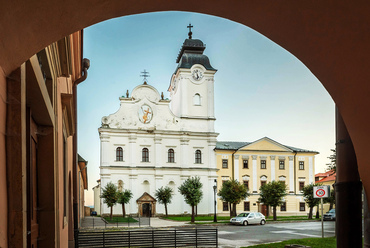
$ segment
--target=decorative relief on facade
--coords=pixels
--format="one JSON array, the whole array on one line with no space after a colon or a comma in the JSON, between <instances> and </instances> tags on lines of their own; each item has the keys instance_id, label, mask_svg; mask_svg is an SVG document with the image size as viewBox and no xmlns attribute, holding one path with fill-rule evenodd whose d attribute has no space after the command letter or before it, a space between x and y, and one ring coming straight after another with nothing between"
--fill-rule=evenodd
<instances>
[{"instance_id":1,"label":"decorative relief on facade","mask_svg":"<svg viewBox=\"0 0 370 248\"><path fill-rule=\"evenodd\" d=\"M288 156L289 160L289 161L293 161L294 156L293 158L293 156Z\"/></svg>"},{"instance_id":2,"label":"decorative relief on facade","mask_svg":"<svg viewBox=\"0 0 370 248\"><path fill-rule=\"evenodd\" d=\"M261 161L262 160L266 160L267 158L267 156L260 156Z\"/></svg>"},{"instance_id":3,"label":"decorative relief on facade","mask_svg":"<svg viewBox=\"0 0 370 248\"><path fill-rule=\"evenodd\" d=\"M234 155L235 160L236 159L239 159L239 155Z\"/></svg>"},{"instance_id":4,"label":"decorative relief on facade","mask_svg":"<svg viewBox=\"0 0 370 248\"><path fill-rule=\"evenodd\" d=\"M252 159L255 160L257 160L257 155L252 155Z\"/></svg>"},{"instance_id":5,"label":"decorative relief on facade","mask_svg":"<svg viewBox=\"0 0 370 248\"><path fill-rule=\"evenodd\" d=\"M151 121L153 116L153 112L150 106L145 104L143 104L139 109L138 116L139 114L139 119L142 123L147 124Z\"/></svg>"},{"instance_id":6,"label":"decorative relief on facade","mask_svg":"<svg viewBox=\"0 0 370 248\"><path fill-rule=\"evenodd\" d=\"M276 156L270 156L271 161L272 160L276 160L275 159Z\"/></svg>"},{"instance_id":7,"label":"decorative relief on facade","mask_svg":"<svg viewBox=\"0 0 370 248\"><path fill-rule=\"evenodd\" d=\"M279 156L279 160L285 160L287 158L284 156Z\"/></svg>"},{"instance_id":8,"label":"decorative relief on facade","mask_svg":"<svg viewBox=\"0 0 370 248\"><path fill-rule=\"evenodd\" d=\"M249 159L249 156L247 155L242 155L242 159L247 160Z\"/></svg>"}]
</instances>

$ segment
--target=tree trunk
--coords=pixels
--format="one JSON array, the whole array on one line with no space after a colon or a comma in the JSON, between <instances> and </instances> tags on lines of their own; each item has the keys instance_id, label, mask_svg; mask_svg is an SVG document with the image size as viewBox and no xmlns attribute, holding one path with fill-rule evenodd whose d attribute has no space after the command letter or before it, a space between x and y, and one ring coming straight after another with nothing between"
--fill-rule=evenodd
<instances>
[{"instance_id":1,"label":"tree trunk","mask_svg":"<svg viewBox=\"0 0 370 248\"><path fill-rule=\"evenodd\" d=\"M277 206L273 206L273 220L276 221L277 220L276 207Z\"/></svg>"},{"instance_id":2,"label":"tree trunk","mask_svg":"<svg viewBox=\"0 0 370 248\"><path fill-rule=\"evenodd\" d=\"M270 216L270 212L269 205L266 205L266 217L269 217Z\"/></svg>"},{"instance_id":3,"label":"tree trunk","mask_svg":"<svg viewBox=\"0 0 370 248\"><path fill-rule=\"evenodd\" d=\"M236 216L237 216L236 207L236 203L233 203L233 215Z\"/></svg>"},{"instance_id":4,"label":"tree trunk","mask_svg":"<svg viewBox=\"0 0 370 248\"><path fill-rule=\"evenodd\" d=\"M113 214L113 206L111 206L110 216L110 220L112 220Z\"/></svg>"},{"instance_id":5,"label":"tree trunk","mask_svg":"<svg viewBox=\"0 0 370 248\"><path fill-rule=\"evenodd\" d=\"M234 217L233 214L232 207L231 203L228 203L229 207L230 218Z\"/></svg>"},{"instance_id":6,"label":"tree trunk","mask_svg":"<svg viewBox=\"0 0 370 248\"><path fill-rule=\"evenodd\" d=\"M195 216L197 216L197 204L195 207Z\"/></svg>"},{"instance_id":7,"label":"tree trunk","mask_svg":"<svg viewBox=\"0 0 370 248\"><path fill-rule=\"evenodd\" d=\"M168 217L167 204L163 204L165 205L165 211L166 217Z\"/></svg>"},{"instance_id":8,"label":"tree trunk","mask_svg":"<svg viewBox=\"0 0 370 248\"><path fill-rule=\"evenodd\" d=\"M330 211L333 207L333 202L331 201L330 204L329 209Z\"/></svg>"},{"instance_id":9,"label":"tree trunk","mask_svg":"<svg viewBox=\"0 0 370 248\"><path fill-rule=\"evenodd\" d=\"M196 207L192 206L192 210L191 223L194 223L195 221L195 208Z\"/></svg>"},{"instance_id":10,"label":"tree trunk","mask_svg":"<svg viewBox=\"0 0 370 248\"><path fill-rule=\"evenodd\" d=\"M312 219L313 211L313 207L310 207L308 219Z\"/></svg>"},{"instance_id":11,"label":"tree trunk","mask_svg":"<svg viewBox=\"0 0 370 248\"><path fill-rule=\"evenodd\" d=\"M125 211L125 206L126 205L122 204L122 210L123 218L124 218L126 214Z\"/></svg>"},{"instance_id":12,"label":"tree trunk","mask_svg":"<svg viewBox=\"0 0 370 248\"><path fill-rule=\"evenodd\" d=\"M316 219L320 218L319 210L319 206L317 206L316 216L315 217Z\"/></svg>"}]
</instances>

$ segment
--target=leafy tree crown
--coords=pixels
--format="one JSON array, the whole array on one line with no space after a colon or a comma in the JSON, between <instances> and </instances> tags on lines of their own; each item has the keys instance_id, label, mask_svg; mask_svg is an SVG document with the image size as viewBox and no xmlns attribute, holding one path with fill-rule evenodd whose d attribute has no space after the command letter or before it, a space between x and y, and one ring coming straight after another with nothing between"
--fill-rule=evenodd
<instances>
[{"instance_id":1,"label":"leafy tree crown","mask_svg":"<svg viewBox=\"0 0 370 248\"><path fill-rule=\"evenodd\" d=\"M223 182L222 186L217 195L220 196L221 200L225 202L234 203L238 204L239 203L244 199L250 195L248 192L248 188L245 187L245 185L240 183L236 180L230 180Z\"/></svg>"},{"instance_id":2,"label":"leafy tree crown","mask_svg":"<svg viewBox=\"0 0 370 248\"><path fill-rule=\"evenodd\" d=\"M160 204L167 204L171 203L172 198L173 194L173 189L167 186L166 187L162 187L156 190L155 195L155 196Z\"/></svg>"},{"instance_id":3,"label":"leafy tree crown","mask_svg":"<svg viewBox=\"0 0 370 248\"><path fill-rule=\"evenodd\" d=\"M114 206L117 202L118 198L117 191L117 187L111 182L109 182L102 190L101 198L105 199L104 200L104 204L105 202L109 208L110 207Z\"/></svg>"},{"instance_id":4,"label":"leafy tree crown","mask_svg":"<svg viewBox=\"0 0 370 248\"><path fill-rule=\"evenodd\" d=\"M125 204L129 203L130 199L133 197L133 193L130 190L126 189L124 191L116 193L118 194L118 198L117 202L120 204Z\"/></svg>"},{"instance_id":5,"label":"leafy tree crown","mask_svg":"<svg viewBox=\"0 0 370 248\"><path fill-rule=\"evenodd\" d=\"M202 183L200 182L200 178L197 176L186 179L185 181L178 189L180 193L184 196L185 200L185 202L191 206L196 206L201 200L203 196L203 193L201 189L202 187Z\"/></svg>"},{"instance_id":6,"label":"leafy tree crown","mask_svg":"<svg viewBox=\"0 0 370 248\"><path fill-rule=\"evenodd\" d=\"M287 196L286 190L287 192L287 185L283 182L276 181L272 181L260 187L260 194L259 201L264 203L265 205L274 206L272 207L281 205L283 201L283 197Z\"/></svg>"}]
</instances>

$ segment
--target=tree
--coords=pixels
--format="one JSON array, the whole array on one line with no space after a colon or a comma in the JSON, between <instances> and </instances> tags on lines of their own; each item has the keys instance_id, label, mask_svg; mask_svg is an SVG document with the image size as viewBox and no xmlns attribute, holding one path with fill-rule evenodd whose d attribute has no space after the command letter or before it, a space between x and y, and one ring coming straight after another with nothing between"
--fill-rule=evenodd
<instances>
[{"instance_id":1,"label":"tree","mask_svg":"<svg viewBox=\"0 0 370 248\"><path fill-rule=\"evenodd\" d=\"M336 171L336 149L331 149L331 150L333 154L326 158L330 159L330 163L325 164L327 165L327 169L330 170L334 170L335 173Z\"/></svg>"},{"instance_id":2,"label":"tree","mask_svg":"<svg viewBox=\"0 0 370 248\"><path fill-rule=\"evenodd\" d=\"M302 188L304 199L307 205L310 209L308 219L312 219L313 208L319 204L320 203L320 199L318 198L314 198L313 195L313 187L316 186L321 186L321 184L314 184L310 183L312 184L307 185Z\"/></svg>"},{"instance_id":3,"label":"tree","mask_svg":"<svg viewBox=\"0 0 370 248\"><path fill-rule=\"evenodd\" d=\"M181 195L182 194L185 198L185 202L191 206L192 207L192 211L191 222L193 223L195 222L194 211L194 207L199 204L202 198L203 194L202 189L201 191L202 185L202 184L199 177L195 176L187 179L185 181L178 189Z\"/></svg>"},{"instance_id":4,"label":"tree","mask_svg":"<svg viewBox=\"0 0 370 248\"><path fill-rule=\"evenodd\" d=\"M230 217L236 216L236 204L240 203L241 201L250 195L248 192L248 188L246 188L244 184L240 184L237 180L229 180L223 182L222 186L217 195L220 196L221 200L225 202L228 202L230 206Z\"/></svg>"},{"instance_id":5,"label":"tree","mask_svg":"<svg viewBox=\"0 0 370 248\"><path fill-rule=\"evenodd\" d=\"M167 186L166 187L162 187L156 190L155 192L155 196L160 204L164 204L165 208L166 218L168 215L167 204L170 204L172 199L173 193L173 189Z\"/></svg>"},{"instance_id":6,"label":"tree","mask_svg":"<svg viewBox=\"0 0 370 248\"><path fill-rule=\"evenodd\" d=\"M287 195L286 190L287 190L287 186L284 182L272 181L260 187L260 194L259 201L264 203L265 205L274 207L273 208L273 220L277 220L276 211L276 207L282 204L283 202L283 197Z\"/></svg>"},{"instance_id":7,"label":"tree","mask_svg":"<svg viewBox=\"0 0 370 248\"><path fill-rule=\"evenodd\" d=\"M129 203L130 199L133 197L133 193L129 190L128 191L127 189L122 192L118 192L117 195L118 193L118 198L117 202L122 205L122 212L124 218L126 214L125 209L125 204Z\"/></svg>"},{"instance_id":8,"label":"tree","mask_svg":"<svg viewBox=\"0 0 370 248\"><path fill-rule=\"evenodd\" d=\"M110 182L102 189L102 193L101 198L104 198L104 203L108 204L106 205L111 208L110 217L111 221L112 220L113 214L113 207L117 202L118 199L117 188L112 182Z\"/></svg>"}]
</instances>

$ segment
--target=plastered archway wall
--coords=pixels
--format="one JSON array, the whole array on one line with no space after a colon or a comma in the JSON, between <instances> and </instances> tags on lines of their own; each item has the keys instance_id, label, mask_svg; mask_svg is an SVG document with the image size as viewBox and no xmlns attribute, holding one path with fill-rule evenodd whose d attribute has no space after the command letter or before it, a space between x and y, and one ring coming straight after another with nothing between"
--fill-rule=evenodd
<instances>
[{"instance_id":1,"label":"plastered archway wall","mask_svg":"<svg viewBox=\"0 0 370 248\"><path fill-rule=\"evenodd\" d=\"M353 141L357 156L360 172L365 188L370 188L370 170L367 170L370 131L368 127L370 99L370 61L367 57L370 53L370 33L368 29L370 25L370 3L366 1L318 1L305 0L297 1L277 0L273 1L262 0L258 1L248 0L205 0L201 1L191 0L184 1L162 0L82 0L50 1L46 0L32 1L3 1L0 12L0 35L0 130L5 130L5 117L6 95L5 78L31 56L49 44L75 31L108 19L121 16L156 11L165 11L174 10L198 12L223 17L241 23L254 29L266 36L293 54L304 63L323 84L335 101L344 120ZM1 131L0 140L0 171L5 168L4 161L5 134ZM3 182L0 188L0 195L2 194Z\"/></svg>"}]
</instances>

